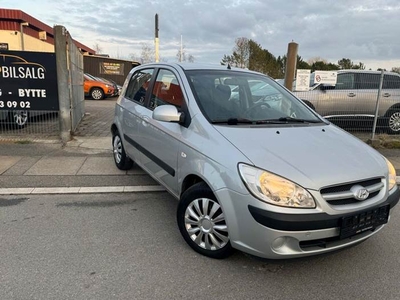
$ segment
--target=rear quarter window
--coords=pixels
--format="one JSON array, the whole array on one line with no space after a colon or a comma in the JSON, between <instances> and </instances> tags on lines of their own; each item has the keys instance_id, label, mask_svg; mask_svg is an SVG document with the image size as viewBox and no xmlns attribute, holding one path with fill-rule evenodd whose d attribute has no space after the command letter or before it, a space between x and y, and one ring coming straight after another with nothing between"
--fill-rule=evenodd
<instances>
[{"instance_id":1,"label":"rear quarter window","mask_svg":"<svg viewBox=\"0 0 400 300\"><path fill-rule=\"evenodd\" d=\"M392 75L384 75L383 88L386 89L400 89L400 76Z\"/></svg>"}]
</instances>

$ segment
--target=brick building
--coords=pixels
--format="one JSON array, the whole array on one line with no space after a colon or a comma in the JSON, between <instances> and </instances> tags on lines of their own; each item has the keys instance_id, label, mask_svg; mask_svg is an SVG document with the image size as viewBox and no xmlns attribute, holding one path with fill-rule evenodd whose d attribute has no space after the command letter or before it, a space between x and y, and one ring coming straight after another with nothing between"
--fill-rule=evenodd
<instances>
[{"instance_id":1,"label":"brick building","mask_svg":"<svg viewBox=\"0 0 400 300\"><path fill-rule=\"evenodd\" d=\"M8 9L4 9L0 8L0 50L19 50L45 52L54 52L54 41L53 28L20 10ZM75 40L74 41L76 46L80 49L83 54L94 55L96 51L88 47Z\"/></svg>"}]
</instances>

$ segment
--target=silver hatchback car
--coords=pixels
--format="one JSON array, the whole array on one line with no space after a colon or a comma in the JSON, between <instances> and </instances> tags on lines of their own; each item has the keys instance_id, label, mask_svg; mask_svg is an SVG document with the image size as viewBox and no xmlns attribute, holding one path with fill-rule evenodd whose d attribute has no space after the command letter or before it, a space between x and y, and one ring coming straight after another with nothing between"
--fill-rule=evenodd
<instances>
[{"instance_id":1,"label":"silver hatchback car","mask_svg":"<svg viewBox=\"0 0 400 300\"><path fill-rule=\"evenodd\" d=\"M132 69L127 78L115 108L115 117L112 127L114 159L117 167L123 170L131 168L134 162L161 184L178 200L177 223L183 238L195 251L213 258L226 258L236 249L261 257L274 259L307 256L336 250L364 241L382 229L388 221L391 209L398 203L400 195L393 166L380 154L359 140L323 119L275 81L262 74L230 67L189 64L147 64Z\"/></svg>"}]
</instances>

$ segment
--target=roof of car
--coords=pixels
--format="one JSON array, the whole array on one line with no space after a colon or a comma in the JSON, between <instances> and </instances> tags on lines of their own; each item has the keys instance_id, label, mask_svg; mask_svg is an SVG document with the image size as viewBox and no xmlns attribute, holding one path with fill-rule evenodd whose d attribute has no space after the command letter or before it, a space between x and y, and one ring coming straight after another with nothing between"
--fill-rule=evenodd
<instances>
[{"instance_id":1,"label":"roof of car","mask_svg":"<svg viewBox=\"0 0 400 300\"><path fill-rule=\"evenodd\" d=\"M242 71L253 72L255 72L247 69L238 68L234 67L227 68L229 67L225 65L216 64L202 63L200 63L176 62L178 63L152 63L144 65L140 65L140 67L147 66L171 66L177 68L181 68L184 70L226 70L228 69Z\"/></svg>"},{"instance_id":2,"label":"roof of car","mask_svg":"<svg viewBox=\"0 0 400 300\"><path fill-rule=\"evenodd\" d=\"M381 71L366 70L354 69L346 69L342 70L339 70L336 72L341 73L356 73L373 74L381 74ZM385 71L384 74L386 74L400 76L398 73L387 71Z\"/></svg>"}]
</instances>

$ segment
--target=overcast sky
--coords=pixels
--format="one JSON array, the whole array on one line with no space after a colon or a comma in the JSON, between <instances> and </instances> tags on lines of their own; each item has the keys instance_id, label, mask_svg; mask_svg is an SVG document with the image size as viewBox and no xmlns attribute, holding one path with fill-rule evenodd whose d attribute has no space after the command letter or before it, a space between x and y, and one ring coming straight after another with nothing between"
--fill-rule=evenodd
<instances>
[{"instance_id":1,"label":"overcast sky","mask_svg":"<svg viewBox=\"0 0 400 300\"><path fill-rule=\"evenodd\" d=\"M299 54L306 60L315 57L320 57L335 63L342 58L349 58L356 63L361 62L365 63L368 69L400 67L400 0L341 0L327 1L305 0L234 0L228 1L206 0L148 0L144 1L132 0L65 0L61 1L47 0L0 0L0 6L4 8L20 9L50 26L57 24L65 26L74 39L92 48L96 43L111 57L129 57L132 53L139 57L143 42L154 48L154 17L157 12L159 17L160 56L170 62L176 61L176 55L179 49L181 36L187 52L194 56L196 62L219 63L224 54L231 54L235 39L239 37L251 38L276 56L283 55L287 52L287 46L292 40L299 44Z\"/></svg>"}]
</instances>

